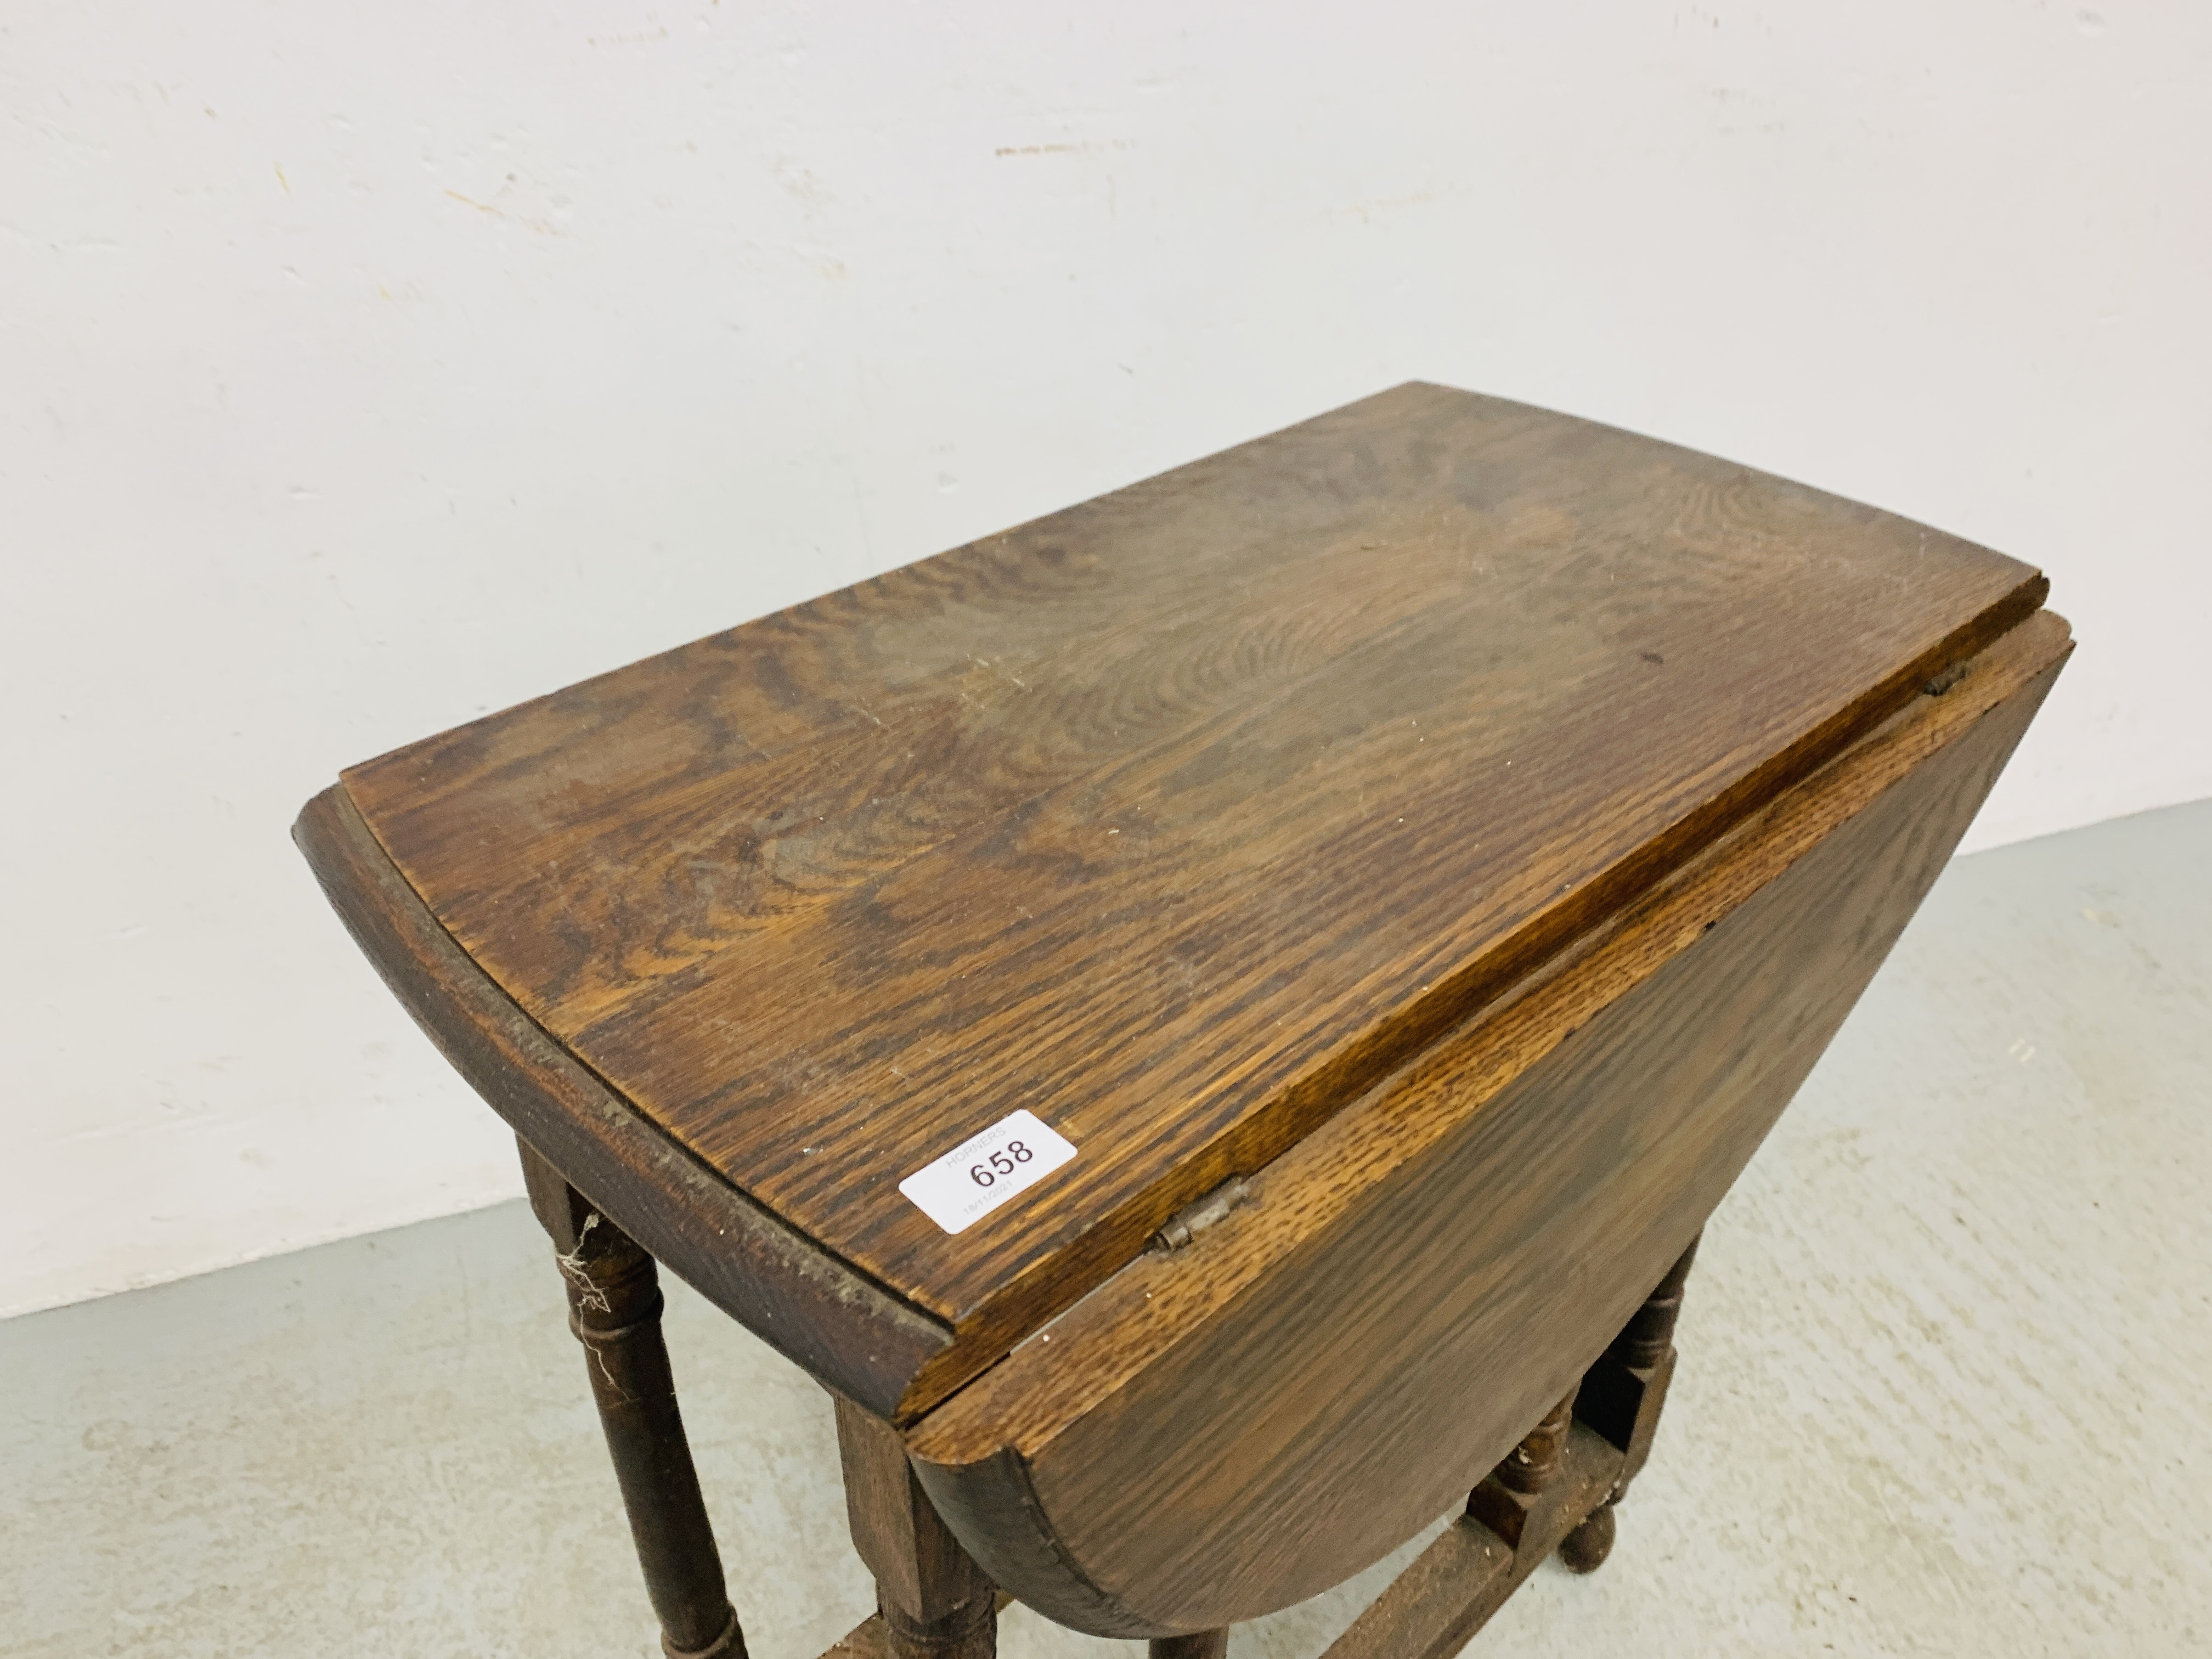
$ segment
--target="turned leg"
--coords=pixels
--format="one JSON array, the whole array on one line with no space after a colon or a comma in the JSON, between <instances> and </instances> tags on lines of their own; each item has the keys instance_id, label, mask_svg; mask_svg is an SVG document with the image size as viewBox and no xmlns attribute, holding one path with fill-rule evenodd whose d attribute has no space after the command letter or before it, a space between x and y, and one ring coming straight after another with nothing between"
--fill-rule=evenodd
<instances>
[{"instance_id":1,"label":"turned leg","mask_svg":"<svg viewBox=\"0 0 2212 1659\"><path fill-rule=\"evenodd\" d=\"M839 1396L835 1407L849 1522L856 1550L876 1579L879 1613L896 1659L994 1659L997 1591L945 1525L915 1476L898 1433L890 1424Z\"/></svg>"},{"instance_id":2,"label":"turned leg","mask_svg":"<svg viewBox=\"0 0 2212 1659\"><path fill-rule=\"evenodd\" d=\"M1546 1530L1542 1522L1553 1503L1547 1494L1563 1468L1567 1437L1575 1413L1576 1395L1571 1390L1470 1495L1467 1514L1482 1523L1517 1553L1525 1534Z\"/></svg>"},{"instance_id":3,"label":"turned leg","mask_svg":"<svg viewBox=\"0 0 2212 1659\"><path fill-rule=\"evenodd\" d=\"M671 1659L744 1659L745 1651L680 1418L659 1322L663 1303L653 1259L586 1201L526 1143L521 1154L533 1210L551 1237L567 1286L572 1329L586 1351L589 1378L653 1606L662 1628L662 1646Z\"/></svg>"},{"instance_id":4,"label":"turned leg","mask_svg":"<svg viewBox=\"0 0 2212 1659\"><path fill-rule=\"evenodd\" d=\"M1686 1279L1698 1249L1694 1240L1583 1379L1576 1402L1576 1415L1624 1453L1622 1470L1606 1501L1562 1542L1558 1552L1562 1563L1578 1573L1595 1571L1608 1556L1616 1532L1614 1509L1648 1458L1676 1360L1673 1340Z\"/></svg>"}]
</instances>

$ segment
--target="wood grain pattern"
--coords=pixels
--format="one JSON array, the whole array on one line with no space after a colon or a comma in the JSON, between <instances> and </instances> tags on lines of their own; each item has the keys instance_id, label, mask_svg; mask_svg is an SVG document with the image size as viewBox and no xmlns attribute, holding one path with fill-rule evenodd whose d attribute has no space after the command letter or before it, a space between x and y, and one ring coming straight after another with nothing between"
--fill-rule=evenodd
<instances>
[{"instance_id":1,"label":"wood grain pattern","mask_svg":"<svg viewBox=\"0 0 2212 1659\"><path fill-rule=\"evenodd\" d=\"M946 1528L917 1482L898 1433L887 1423L842 1397L835 1402L841 1465L854 1545L877 1582L879 1615L897 1659L990 1659L995 1650L996 1589Z\"/></svg>"},{"instance_id":2,"label":"wood grain pattern","mask_svg":"<svg viewBox=\"0 0 2212 1659\"><path fill-rule=\"evenodd\" d=\"M951 1333L805 1240L708 1170L623 1100L526 1017L442 930L362 824L340 787L311 799L293 833L340 918L403 1006L460 1073L549 1164L656 1258L792 1360L883 1414L892 1413L917 1370L948 1345Z\"/></svg>"},{"instance_id":3,"label":"wood grain pattern","mask_svg":"<svg viewBox=\"0 0 2212 1659\"><path fill-rule=\"evenodd\" d=\"M1417 385L420 744L347 773L344 787L383 848L471 959L592 1075L724 1182L955 1335L918 1365L896 1408L909 1419L1134 1256L1164 1218L1229 1176L1261 1167L1420 1048L1898 709L1926 679L2004 633L2041 602L2034 572L1932 531L1713 459L1543 411ZM1073 1164L956 1238L941 1233L895 1190L898 1180L1018 1105L1034 1109L1079 1146Z\"/></svg>"},{"instance_id":4,"label":"wood grain pattern","mask_svg":"<svg viewBox=\"0 0 2212 1659\"><path fill-rule=\"evenodd\" d=\"M1591 1364L1696 1234L1869 979L1978 805L2069 649L2064 623L2045 613L1986 651L1940 696L1923 696L1814 778L1783 797L1499 1009L1476 1018L1250 1179L1254 1200L1182 1249L1137 1261L909 1431L916 1466L939 1510L995 1581L1054 1620L1102 1635L1154 1635L1254 1618L1327 1588L1382 1557L1465 1492Z\"/></svg>"}]
</instances>

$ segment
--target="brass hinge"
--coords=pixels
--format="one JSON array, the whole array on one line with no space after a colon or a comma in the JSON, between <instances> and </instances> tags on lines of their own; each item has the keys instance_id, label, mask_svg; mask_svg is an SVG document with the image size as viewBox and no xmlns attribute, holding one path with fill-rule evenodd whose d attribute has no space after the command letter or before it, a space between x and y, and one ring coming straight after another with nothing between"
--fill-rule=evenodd
<instances>
[{"instance_id":1,"label":"brass hinge","mask_svg":"<svg viewBox=\"0 0 2212 1659\"><path fill-rule=\"evenodd\" d=\"M1232 1176L1175 1214L1157 1231L1152 1240L1153 1247L1171 1251L1187 1246L1195 1236L1222 1220L1234 1210L1252 1201L1252 1195L1242 1176Z\"/></svg>"},{"instance_id":2,"label":"brass hinge","mask_svg":"<svg viewBox=\"0 0 2212 1659\"><path fill-rule=\"evenodd\" d=\"M1924 694L1935 697L1942 696L1964 679L1972 669L1972 659L1967 659L1951 664L1930 678L1922 688Z\"/></svg>"}]
</instances>

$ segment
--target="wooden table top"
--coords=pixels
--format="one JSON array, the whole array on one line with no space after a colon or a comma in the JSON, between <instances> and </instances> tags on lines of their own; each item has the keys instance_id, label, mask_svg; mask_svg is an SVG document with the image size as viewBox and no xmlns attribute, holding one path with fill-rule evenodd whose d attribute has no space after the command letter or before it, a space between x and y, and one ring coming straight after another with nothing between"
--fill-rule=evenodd
<instances>
[{"instance_id":1,"label":"wooden table top","mask_svg":"<svg viewBox=\"0 0 2212 1659\"><path fill-rule=\"evenodd\" d=\"M1915 524L1732 464L1588 422L1428 385L1408 385L1106 496L462 726L349 771L343 785L380 844L450 935L545 1032L700 1161L824 1249L916 1308L999 1351L1133 1257L1163 1220L1226 1177L1265 1164L1424 1045L2032 611L2045 586L2028 567ZM901 1181L1023 1108L1073 1143L1073 1160L955 1236L901 1194Z\"/></svg>"}]
</instances>

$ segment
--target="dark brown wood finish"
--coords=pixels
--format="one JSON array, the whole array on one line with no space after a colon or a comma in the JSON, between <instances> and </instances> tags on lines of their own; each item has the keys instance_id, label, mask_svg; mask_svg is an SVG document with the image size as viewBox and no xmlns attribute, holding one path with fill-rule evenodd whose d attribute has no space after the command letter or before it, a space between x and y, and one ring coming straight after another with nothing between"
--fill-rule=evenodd
<instances>
[{"instance_id":1,"label":"dark brown wood finish","mask_svg":"<svg viewBox=\"0 0 2212 1659\"><path fill-rule=\"evenodd\" d=\"M588 1356L586 1367L667 1659L745 1659L746 1650L737 1614L726 1596L723 1571L684 1430L660 1325L663 1301L653 1259L596 1210L525 1143L520 1147L532 1208L552 1240L569 1304L571 1328Z\"/></svg>"},{"instance_id":2,"label":"dark brown wood finish","mask_svg":"<svg viewBox=\"0 0 2212 1659\"><path fill-rule=\"evenodd\" d=\"M1694 1243L1639 1309L1599 1364L1634 1362L1638 1370L1662 1376L1660 1386L1638 1393L1629 1419L1601 1432L1584 1416L1589 1380L1551 1412L1469 1496L1464 1512L1376 1597L1328 1650L1323 1659L1451 1659L1546 1556L1553 1554L1571 1571L1588 1573L1603 1562L1613 1542L1615 1506L1651 1444L1674 1358L1671 1338L1683 1283L1696 1252Z\"/></svg>"},{"instance_id":3,"label":"dark brown wood finish","mask_svg":"<svg viewBox=\"0 0 2212 1659\"><path fill-rule=\"evenodd\" d=\"M866 1620L821 1655L819 1659L905 1659L894 1647L894 1637L880 1611ZM1003 1612L1012 1600L1001 1591L995 1599L996 1611Z\"/></svg>"},{"instance_id":4,"label":"dark brown wood finish","mask_svg":"<svg viewBox=\"0 0 2212 1659\"><path fill-rule=\"evenodd\" d=\"M1518 1547L1507 1543L1470 1510L1440 1534L1326 1651L1322 1659L1449 1659L1460 1651L1523 1581L1601 1505L1618 1475L1621 1454L1578 1421L1569 1425L1561 1445L1556 1472L1525 1506Z\"/></svg>"},{"instance_id":5,"label":"dark brown wood finish","mask_svg":"<svg viewBox=\"0 0 2212 1659\"><path fill-rule=\"evenodd\" d=\"M1224 1627L1178 1637L1154 1638L1148 1644L1149 1659L1224 1659L1228 1646L1229 1631Z\"/></svg>"},{"instance_id":6,"label":"dark brown wood finish","mask_svg":"<svg viewBox=\"0 0 2212 1659\"><path fill-rule=\"evenodd\" d=\"M1914 525L1650 440L1437 387L1412 386L356 768L305 811L295 834L347 924L411 1012L522 1137L532 1202L556 1242L638 1547L672 1655L742 1654L659 1339L655 1255L833 1388L854 1542L878 1582L879 1612L840 1645L849 1659L989 1659L1006 1593L1079 1630L1152 1639L1155 1659L1220 1659L1229 1627L1340 1582L1465 1494L1466 1513L1338 1644L1334 1659L1443 1659L1548 1553L1588 1571L1612 1548L1614 1505L1646 1458L1674 1364L1671 1332L1696 1233L1830 1038L1961 834L2070 648L2033 570ZM1075 1142L1075 1161L955 1238L897 1194L898 1179L1021 1106Z\"/></svg>"},{"instance_id":7,"label":"dark brown wood finish","mask_svg":"<svg viewBox=\"0 0 2212 1659\"><path fill-rule=\"evenodd\" d=\"M840 1397L835 1408L848 1521L856 1550L878 1582L879 1620L894 1659L992 1659L995 1652L996 1590L936 1514L914 1474L902 1439L890 1424Z\"/></svg>"},{"instance_id":8,"label":"dark brown wood finish","mask_svg":"<svg viewBox=\"0 0 2212 1659\"><path fill-rule=\"evenodd\" d=\"M1677 1360L1673 1340L1686 1281L1698 1248L1694 1239L1599 1359L1583 1377L1577 1396L1575 1414L1624 1453L1620 1474L1605 1503L1562 1541L1558 1554L1571 1571L1594 1571L1608 1557L1617 1531L1614 1510L1648 1460Z\"/></svg>"},{"instance_id":9,"label":"dark brown wood finish","mask_svg":"<svg viewBox=\"0 0 2212 1659\"><path fill-rule=\"evenodd\" d=\"M1897 710L1927 681L2033 612L2044 585L2027 568L1929 530L1711 458L1524 406L1410 386L1072 510L476 723L347 773L347 796L460 952L521 1011L463 1012L478 1026L526 1024L535 1066L684 1149L682 1206L741 1206L761 1238L796 1238L841 1265L821 1281L878 1309L859 1348L823 1322L769 1338L873 1407L904 1365L893 1413L908 1420L1133 1258L1166 1218L1228 1176L1262 1168L1348 1102ZM949 1237L897 1194L897 1181L1019 1105L1072 1139L1079 1157L1018 1201ZM387 891L366 904L405 975L441 954ZM546 1152L589 1189L610 1138L597 1127ZM731 1290L724 1306L782 1319L789 1268L770 1266L767 1291ZM328 803L308 839L352 832L340 802ZM442 957L416 1002L454 1000ZM362 878L368 854L351 845L322 860ZM549 1085L496 1082L502 1110Z\"/></svg>"},{"instance_id":10,"label":"dark brown wood finish","mask_svg":"<svg viewBox=\"0 0 2212 1659\"><path fill-rule=\"evenodd\" d=\"M555 1170L588 1195L592 1205L681 1277L795 1362L884 1414L893 1413L916 1371L948 1346L951 1333L795 1233L702 1165L603 1084L519 1010L447 936L385 855L339 787L313 799L293 833L339 916L404 1006L464 1077Z\"/></svg>"},{"instance_id":11,"label":"dark brown wood finish","mask_svg":"<svg viewBox=\"0 0 2212 1659\"><path fill-rule=\"evenodd\" d=\"M936 1506L995 1581L1053 1619L1102 1635L1155 1637L1261 1615L1340 1582L1409 1537L1506 1452L1530 1421L1577 1381L1696 1235L1873 974L1978 807L2070 648L2063 621L2037 616L1747 823L1612 924L1248 1180L1252 1200L1181 1249L1143 1256L914 1427L908 1443Z\"/></svg>"},{"instance_id":12,"label":"dark brown wood finish","mask_svg":"<svg viewBox=\"0 0 2212 1659\"><path fill-rule=\"evenodd\" d=\"M1563 1469L1570 1428L1575 1420L1574 1396L1571 1391L1555 1404L1521 1442L1468 1496L1467 1514L1480 1522L1517 1553L1530 1534L1532 1519L1543 1513L1546 1492Z\"/></svg>"},{"instance_id":13,"label":"dark brown wood finish","mask_svg":"<svg viewBox=\"0 0 2212 1659\"><path fill-rule=\"evenodd\" d=\"M1571 1571L1586 1574L1603 1563L1614 1539L1614 1508L1650 1448L1663 1403L1663 1385L1639 1393L1631 1419L1601 1433L1583 1417L1585 1386L1558 1406L1470 1495L1464 1512L1383 1590L1328 1651L1323 1659L1450 1659L1547 1554L1555 1556ZM1670 1338L1684 1281L1696 1251L1692 1244L1643 1305L1601 1362L1632 1359L1645 1372L1671 1373L1675 1357Z\"/></svg>"},{"instance_id":14,"label":"dark brown wood finish","mask_svg":"<svg viewBox=\"0 0 2212 1659\"><path fill-rule=\"evenodd\" d=\"M1619 1493L1615 1492L1574 1527L1561 1540L1554 1553L1562 1565L1579 1575L1595 1571L1609 1557L1617 1536L1616 1504Z\"/></svg>"},{"instance_id":15,"label":"dark brown wood finish","mask_svg":"<svg viewBox=\"0 0 2212 1659\"><path fill-rule=\"evenodd\" d=\"M1453 1659L1520 1583L1516 1553L1478 1522L1463 1516L1441 1533L1381 1594L1324 1654L1323 1659ZM1592 1435L1583 1444L1603 1447ZM1595 1480L1581 1483L1601 1491Z\"/></svg>"}]
</instances>

